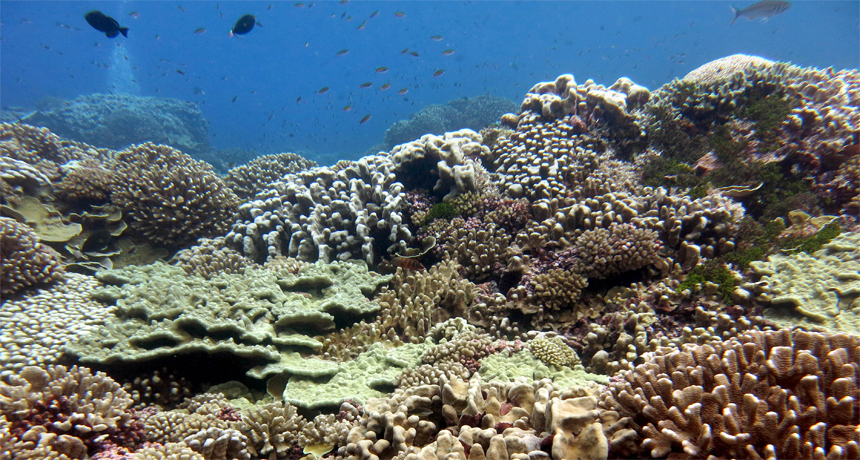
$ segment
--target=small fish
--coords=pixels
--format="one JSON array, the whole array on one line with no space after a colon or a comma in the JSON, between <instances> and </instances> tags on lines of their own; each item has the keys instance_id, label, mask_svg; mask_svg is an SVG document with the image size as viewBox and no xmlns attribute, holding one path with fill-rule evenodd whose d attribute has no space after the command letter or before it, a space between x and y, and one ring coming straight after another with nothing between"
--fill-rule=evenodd
<instances>
[{"instance_id":1,"label":"small fish","mask_svg":"<svg viewBox=\"0 0 860 460\"><path fill-rule=\"evenodd\" d=\"M357 28L357 30L361 30L365 29L366 21L365 19Z\"/></svg>"},{"instance_id":2,"label":"small fish","mask_svg":"<svg viewBox=\"0 0 860 460\"><path fill-rule=\"evenodd\" d=\"M425 267L419 262L416 259L397 256L392 259L392 264L405 270L424 271Z\"/></svg>"},{"instance_id":3,"label":"small fish","mask_svg":"<svg viewBox=\"0 0 860 460\"><path fill-rule=\"evenodd\" d=\"M86 21L95 29L101 32L104 32L108 38L114 38L120 33L127 38L128 28L126 27L120 27L117 21L110 17L105 15L99 11L94 10L87 13L85 16Z\"/></svg>"},{"instance_id":4,"label":"small fish","mask_svg":"<svg viewBox=\"0 0 860 460\"><path fill-rule=\"evenodd\" d=\"M246 14L240 18L235 24L231 30L229 36L239 35L244 35L250 32L254 27L256 23L256 17L250 14Z\"/></svg>"},{"instance_id":5,"label":"small fish","mask_svg":"<svg viewBox=\"0 0 860 460\"><path fill-rule=\"evenodd\" d=\"M443 39L444 38L440 35L436 35L429 37L432 39L430 40L438 41L442 41Z\"/></svg>"},{"instance_id":6,"label":"small fish","mask_svg":"<svg viewBox=\"0 0 860 460\"><path fill-rule=\"evenodd\" d=\"M376 10L372 13L371 12L370 18L374 18L374 17L378 16L379 12L380 11Z\"/></svg>"},{"instance_id":7,"label":"small fish","mask_svg":"<svg viewBox=\"0 0 860 460\"><path fill-rule=\"evenodd\" d=\"M400 18L405 17L406 15L405 13L401 11L396 11L398 12L395 12L394 16Z\"/></svg>"},{"instance_id":8,"label":"small fish","mask_svg":"<svg viewBox=\"0 0 860 460\"><path fill-rule=\"evenodd\" d=\"M273 8L273 4L269 4L267 8L267 10L271 10Z\"/></svg>"},{"instance_id":9,"label":"small fish","mask_svg":"<svg viewBox=\"0 0 860 460\"><path fill-rule=\"evenodd\" d=\"M129 14L129 15L131 18L136 19L139 17L139 13L136 11L134 11Z\"/></svg>"},{"instance_id":10,"label":"small fish","mask_svg":"<svg viewBox=\"0 0 860 460\"><path fill-rule=\"evenodd\" d=\"M424 417L426 417L433 414L435 412L434 411L428 408L415 408L413 409L408 411L408 415L410 416L415 415L419 417L419 418ZM415 260L413 259L407 259L410 260ZM422 265L422 269L423 271L423 267Z\"/></svg>"},{"instance_id":11,"label":"small fish","mask_svg":"<svg viewBox=\"0 0 860 460\"><path fill-rule=\"evenodd\" d=\"M388 71L388 68L383 66L384 67L379 67L374 70L378 73L384 73Z\"/></svg>"},{"instance_id":12,"label":"small fish","mask_svg":"<svg viewBox=\"0 0 860 460\"><path fill-rule=\"evenodd\" d=\"M344 5L348 3L350 1L348 0L341 0L339 3L339 5Z\"/></svg>"},{"instance_id":13,"label":"small fish","mask_svg":"<svg viewBox=\"0 0 860 460\"><path fill-rule=\"evenodd\" d=\"M177 69L176 72L182 75L185 75L185 72L181 70Z\"/></svg>"},{"instance_id":14,"label":"small fish","mask_svg":"<svg viewBox=\"0 0 860 460\"><path fill-rule=\"evenodd\" d=\"M346 112L351 110L351 105L347 105L343 108L344 109L342 110Z\"/></svg>"},{"instance_id":15,"label":"small fish","mask_svg":"<svg viewBox=\"0 0 860 460\"><path fill-rule=\"evenodd\" d=\"M442 55L447 56L451 55L455 53L455 50L453 49L448 49L444 51L443 50Z\"/></svg>"},{"instance_id":16,"label":"small fish","mask_svg":"<svg viewBox=\"0 0 860 460\"><path fill-rule=\"evenodd\" d=\"M199 87L194 87L193 90L194 94L197 95L205 95L205 92Z\"/></svg>"},{"instance_id":17,"label":"small fish","mask_svg":"<svg viewBox=\"0 0 860 460\"><path fill-rule=\"evenodd\" d=\"M198 35L206 32L206 29L202 27L200 27L194 31L195 34L199 34Z\"/></svg>"},{"instance_id":18,"label":"small fish","mask_svg":"<svg viewBox=\"0 0 860 460\"><path fill-rule=\"evenodd\" d=\"M299 103L301 100L302 99L300 95L298 98L297 96L296 103Z\"/></svg>"},{"instance_id":19,"label":"small fish","mask_svg":"<svg viewBox=\"0 0 860 460\"><path fill-rule=\"evenodd\" d=\"M390 88L391 86L391 84L389 83L384 83L380 88L380 90L386 90Z\"/></svg>"},{"instance_id":20,"label":"small fish","mask_svg":"<svg viewBox=\"0 0 860 460\"><path fill-rule=\"evenodd\" d=\"M402 55L405 54L409 52L409 49L408 48L404 49L400 54Z\"/></svg>"},{"instance_id":21,"label":"small fish","mask_svg":"<svg viewBox=\"0 0 860 460\"><path fill-rule=\"evenodd\" d=\"M754 4L744 9L738 10L731 6L730 7L734 15L734 17L730 24L731 26L739 17L744 17L750 20L761 18L766 21L771 17L782 13L791 7L791 3L784 1L769 1L765 0Z\"/></svg>"},{"instance_id":22,"label":"small fish","mask_svg":"<svg viewBox=\"0 0 860 460\"><path fill-rule=\"evenodd\" d=\"M233 97L231 102L234 103L237 101L238 97L238 95Z\"/></svg>"},{"instance_id":23,"label":"small fish","mask_svg":"<svg viewBox=\"0 0 860 460\"><path fill-rule=\"evenodd\" d=\"M318 94L324 94L328 92L330 88L330 87L327 86L322 88L318 91Z\"/></svg>"},{"instance_id":24,"label":"small fish","mask_svg":"<svg viewBox=\"0 0 860 460\"><path fill-rule=\"evenodd\" d=\"M300 2L294 4L295 7L304 7L304 3Z\"/></svg>"},{"instance_id":25,"label":"small fish","mask_svg":"<svg viewBox=\"0 0 860 460\"><path fill-rule=\"evenodd\" d=\"M403 88L398 91L399 96L400 95L403 95L408 93L408 89L407 88Z\"/></svg>"},{"instance_id":26,"label":"small fish","mask_svg":"<svg viewBox=\"0 0 860 460\"><path fill-rule=\"evenodd\" d=\"M438 77L444 74L444 70L442 69L438 70L433 74L433 77Z\"/></svg>"},{"instance_id":27,"label":"small fish","mask_svg":"<svg viewBox=\"0 0 860 460\"><path fill-rule=\"evenodd\" d=\"M370 82L366 82L362 84L361 83L360 88L365 89L363 88L368 88L372 86L372 83Z\"/></svg>"},{"instance_id":28,"label":"small fish","mask_svg":"<svg viewBox=\"0 0 860 460\"><path fill-rule=\"evenodd\" d=\"M418 57L419 55L419 53L415 51L413 51L409 52L410 55L414 57Z\"/></svg>"},{"instance_id":29,"label":"small fish","mask_svg":"<svg viewBox=\"0 0 860 460\"><path fill-rule=\"evenodd\" d=\"M363 124L367 122L371 117L369 114L365 116L360 120L359 124Z\"/></svg>"},{"instance_id":30,"label":"small fish","mask_svg":"<svg viewBox=\"0 0 860 460\"><path fill-rule=\"evenodd\" d=\"M342 49L344 50L340 50L336 55L339 56L343 56L349 53L349 50L347 49Z\"/></svg>"},{"instance_id":31,"label":"small fish","mask_svg":"<svg viewBox=\"0 0 860 460\"><path fill-rule=\"evenodd\" d=\"M185 12L185 10L181 5L177 5L179 9L183 12Z\"/></svg>"}]
</instances>

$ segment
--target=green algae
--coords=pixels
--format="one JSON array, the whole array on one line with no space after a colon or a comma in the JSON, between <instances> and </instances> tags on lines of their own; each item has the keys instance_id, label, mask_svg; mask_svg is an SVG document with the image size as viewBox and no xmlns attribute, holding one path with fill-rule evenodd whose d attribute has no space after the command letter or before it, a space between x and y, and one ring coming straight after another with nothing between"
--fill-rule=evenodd
<instances>
[{"instance_id":1,"label":"green algae","mask_svg":"<svg viewBox=\"0 0 860 460\"><path fill-rule=\"evenodd\" d=\"M459 216L460 214L453 203L447 202L440 202L433 205L424 217L423 225L426 225L437 219L449 220Z\"/></svg>"}]
</instances>

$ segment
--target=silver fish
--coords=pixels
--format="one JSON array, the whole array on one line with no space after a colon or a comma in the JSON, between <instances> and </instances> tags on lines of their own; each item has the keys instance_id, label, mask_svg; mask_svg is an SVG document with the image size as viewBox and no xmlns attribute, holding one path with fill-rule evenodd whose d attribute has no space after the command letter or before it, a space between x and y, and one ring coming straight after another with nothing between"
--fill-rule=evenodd
<instances>
[{"instance_id":1,"label":"silver fish","mask_svg":"<svg viewBox=\"0 0 860 460\"><path fill-rule=\"evenodd\" d=\"M751 20L762 17L765 22L771 17L784 12L792 6L788 1L762 1L740 10L738 10L731 6L730 7L735 16L730 24L731 26L738 18L743 17Z\"/></svg>"}]
</instances>

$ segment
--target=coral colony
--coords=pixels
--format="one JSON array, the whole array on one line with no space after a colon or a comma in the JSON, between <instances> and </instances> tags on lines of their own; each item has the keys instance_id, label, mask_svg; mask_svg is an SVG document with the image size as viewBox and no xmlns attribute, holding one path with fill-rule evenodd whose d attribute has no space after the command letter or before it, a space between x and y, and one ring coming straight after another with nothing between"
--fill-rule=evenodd
<instances>
[{"instance_id":1,"label":"coral colony","mask_svg":"<svg viewBox=\"0 0 860 460\"><path fill-rule=\"evenodd\" d=\"M818 70L737 54L710 63L652 92L624 77L608 87L566 75L533 86L520 107L480 131L457 126L428 135L429 110L393 127L390 150L324 167L290 152L263 156L223 173L174 146L140 142L119 151L87 145L81 136L110 136L61 119L82 107L83 100L39 115L53 120L54 132L22 123L0 125L2 308L0 314L0 459L166 459L531 460L657 458L860 459L860 235L859 76L857 71ZM194 150L206 141L196 134L202 118L165 102L176 118L162 139L181 139Z\"/></svg>"}]
</instances>

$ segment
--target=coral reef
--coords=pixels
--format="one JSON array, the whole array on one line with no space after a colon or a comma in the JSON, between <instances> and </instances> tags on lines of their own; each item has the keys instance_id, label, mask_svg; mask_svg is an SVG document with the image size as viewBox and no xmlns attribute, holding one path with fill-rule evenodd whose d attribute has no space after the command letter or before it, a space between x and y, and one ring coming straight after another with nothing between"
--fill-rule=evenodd
<instances>
[{"instance_id":1,"label":"coral reef","mask_svg":"<svg viewBox=\"0 0 860 460\"><path fill-rule=\"evenodd\" d=\"M114 181L111 185L111 199L133 219L132 226L151 241L168 246L182 246L201 237L212 237L223 233L234 219L238 199L222 180L212 170L211 166L167 146L145 143L116 153Z\"/></svg>"},{"instance_id":2,"label":"coral reef","mask_svg":"<svg viewBox=\"0 0 860 460\"><path fill-rule=\"evenodd\" d=\"M177 99L133 96L128 94L93 94L82 96L47 110L41 110L27 119L30 123L47 128L65 138L101 147L119 150L134 144L149 142L165 144L188 153L204 152L208 150L208 125L197 105Z\"/></svg>"},{"instance_id":3,"label":"coral reef","mask_svg":"<svg viewBox=\"0 0 860 460\"><path fill-rule=\"evenodd\" d=\"M6 298L16 292L28 287L51 283L61 278L64 272L58 254L50 248L40 243L39 238L31 228L12 219L0 216L0 256L2 256L2 266L0 270L0 294Z\"/></svg>"},{"instance_id":4,"label":"coral reef","mask_svg":"<svg viewBox=\"0 0 860 460\"><path fill-rule=\"evenodd\" d=\"M632 418L642 439L642 448L655 458L671 455L678 458L811 458L815 452L824 457L843 459L855 458L860 452L860 426L857 409L857 382L860 375L860 340L855 336L840 334L827 336L815 333L783 330L773 332L748 332L724 342L690 346L677 350L659 350L644 363L625 373L623 381L610 385L610 391L601 395L601 407Z\"/></svg>"},{"instance_id":5,"label":"coral reef","mask_svg":"<svg viewBox=\"0 0 860 460\"><path fill-rule=\"evenodd\" d=\"M233 168L228 171L225 180L227 184L240 199L245 200L253 197L259 192L265 190L270 183L280 180L287 175L319 166L316 162L304 158L294 153L280 153L260 156L245 164Z\"/></svg>"},{"instance_id":6,"label":"coral reef","mask_svg":"<svg viewBox=\"0 0 860 460\"><path fill-rule=\"evenodd\" d=\"M430 105L411 115L408 120L400 120L386 130L384 141L385 148L390 149L397 145L419 138L426 134L439 134L463 128L479 131L483 128L498 121L499 117L505 113L516 110L516 104L510 100L489 95L483 95L473 98L465 98L453 100L443 105Z\"/></svg>"}]
</instances>

